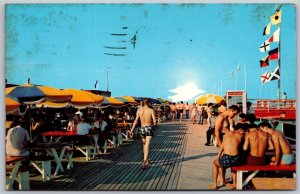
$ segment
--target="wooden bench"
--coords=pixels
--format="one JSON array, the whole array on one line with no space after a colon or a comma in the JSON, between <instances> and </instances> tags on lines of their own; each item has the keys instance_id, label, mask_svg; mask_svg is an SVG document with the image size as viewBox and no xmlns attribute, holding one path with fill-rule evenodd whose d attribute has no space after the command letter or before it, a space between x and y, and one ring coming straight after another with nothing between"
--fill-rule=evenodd
<instances>
[{"instance_id":1,"label":"wooden bench","mask_svg":"<svg viewBox=\"0 0 300 194\"><path fill-rule=\"evenodd\" d=\"M11 172L9 172L11 170L8 168L6 168L6 171L10 173L9 174L9 176L6 182L6 190L13 190L13 184L15 180L19 183L19 190L28 190L30 189L29 180L29 174L28 167L26 166L21 166L21 161L26 160L26 158L21 156L6 156L6 165L8 165L12 167Z\"/></svg>"},{"instance_id":2,"label":"wooden bench","mask_svg":"<svg viewBox=\"0 0 300 194\"><path fill-rule=\"evenodd\" d=\"M290 165L267 165L255 166L245 165L232 167L232 170L236 170L237 172L237 188L238 190L242 190L243 187L260 171L290 171L295 172L296 170L296 164L292 164ZM246 172L250 172L248 171L253 171L253 172L249 174L247 178L243 181L243 173Z\"/></svg>"},{"instance_id":3,"label":"wooden bench","mask_svg":"<svg viewBox=\"0 0 300 194\"><path fill-rule=\"evenodd\" d=\"M262 177L264 178L254 178L253 177L252 182L256 190L295 190L296 188L296 178L268 178Z\"/></svg>"}]
</instances>

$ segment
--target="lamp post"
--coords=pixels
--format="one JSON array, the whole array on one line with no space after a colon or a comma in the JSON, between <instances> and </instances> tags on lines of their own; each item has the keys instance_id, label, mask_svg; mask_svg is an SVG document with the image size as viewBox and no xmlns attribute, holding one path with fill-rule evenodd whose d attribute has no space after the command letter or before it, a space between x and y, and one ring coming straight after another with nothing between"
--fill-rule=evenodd
<instances>
[{"instance_id":1,"label":"lamp post","mask_svg":"<svg viewBox=\"0 0 300 194\"><path fill-rule=\"evenodd\" d=\"M234 88L236 91L237 87L237 80L238 74L240 71L240 64L243 62L239 62L237 66L236 71L232 71L230 74L230 78L234 77L232 76L235 75ZM244 89L246 92L247 87L246 89L247 82L246 84L246 66L244 63Z\"/></svg>"}]
</instances>

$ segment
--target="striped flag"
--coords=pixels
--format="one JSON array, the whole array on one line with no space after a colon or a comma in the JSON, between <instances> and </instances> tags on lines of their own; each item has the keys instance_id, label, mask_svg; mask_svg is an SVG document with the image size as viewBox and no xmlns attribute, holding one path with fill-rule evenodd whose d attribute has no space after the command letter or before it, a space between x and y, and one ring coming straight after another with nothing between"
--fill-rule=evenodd
<instances>
[{"instance_id":1,"label":"striped flag","mask_svg":"<svg viewBox=\"0 0 300 194\"><path fill-rule=\"evenodd\" d=\"M270 34L271 27L271 23L269 23L264 29L263 31L263 35L267 35Z\"/></svg>"},{"instance_id":2,"label":"striped flag","mask_svg":"<svg viewBox=\"0 0 300 194\"><path fill-rule=\"evenodd\" d=\"M278 28L268 40L268 42L279 42L279 40L280 28Z\"/></svg>"},{"instance_id":3,"label":"striped flag","mask_svg":"<svg viewBox=\"0 0 300 194\"><path fill-rule=\"evenodd\" d=\"M279 55L278 48L276 48L268 52L269 56L269 60L278 60L279 59Z\"/></svg>"}]
</instances>

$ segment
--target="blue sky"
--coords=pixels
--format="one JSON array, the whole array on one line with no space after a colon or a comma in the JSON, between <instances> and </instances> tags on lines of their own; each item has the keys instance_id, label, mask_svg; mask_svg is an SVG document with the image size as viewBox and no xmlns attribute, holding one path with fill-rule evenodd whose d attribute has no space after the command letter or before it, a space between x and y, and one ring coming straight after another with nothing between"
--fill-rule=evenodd
<instances>
[{"instance_id":1,"label":"blue sky","mask_svg":"<svg viewBox=\"0 0 300 194\"><path fill-rule=\"evenodd\" d=\"M175 94L170 91L193 82L197 86L196 90L211 93L221 93L221 84L223 94L228 90L245 90L245 83L244 66L246 73L246 87L248 94L248 98L277 98L277 81L262 84L259 76L267 71L272 72L277 66L277 60L270 62L270 67L260 68L259 60L268 54L259 52L259 47L278 27L272 26L270 35L262 36L263 29L270 21L269 17L275 13L275 4L103 4L11 4L6 7L6 76L8 83L25 84L29 75L33 84L48 85L59 88L93 89L95 80L99 81L98 88L105 91L107 87L107 70L110 89L113 96L129 95L136 96L161 97L166 98ZM280 37L281 51L281 94L284 90L290 98L296 98L296 47L295 6L286 3L282 8L281 33ZM129 40L136 34L136 40L135 49ZM125 54L125 56L111 56L103 53ZM126 49L110 49L104 47L126 47ZM276 48L278 43L271 43L271 49ZM110 34L126 34L126 36L116 36ZM236 69L239 64L240 70L237 74ZM236 73L230 78L230 72Z\"/></svg>"}]
</instances>

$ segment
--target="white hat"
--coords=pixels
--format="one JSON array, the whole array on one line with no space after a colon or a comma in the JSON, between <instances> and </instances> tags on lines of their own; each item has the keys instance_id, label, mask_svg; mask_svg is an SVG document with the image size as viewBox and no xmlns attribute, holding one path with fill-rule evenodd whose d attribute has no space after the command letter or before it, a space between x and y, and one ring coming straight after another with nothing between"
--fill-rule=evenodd
<instances>
[{"instance_id":1,"label":"white hat","mask_svg":"<svg viewBox=\"0 0 300 194\"><path fill-rule=\"evenodd\" d=\"M81 118L83 115L83 113L78 110L75 114L75 115L78 114Z\"/></svg>"}]
</instances>

